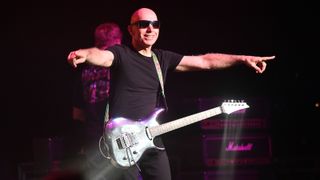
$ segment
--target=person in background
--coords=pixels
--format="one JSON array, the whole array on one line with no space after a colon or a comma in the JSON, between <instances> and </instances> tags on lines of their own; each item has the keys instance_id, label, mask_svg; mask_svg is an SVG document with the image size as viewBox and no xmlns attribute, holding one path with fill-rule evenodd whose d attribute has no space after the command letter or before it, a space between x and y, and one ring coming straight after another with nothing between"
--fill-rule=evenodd
<instances>
[{"instance_id":1,"label":"person in background","mask_svg":"<svg viewBox=\"0 0 320 180\"><path fill-rule=\"evenodd\" d=\"M103 131L104 117L110 89L110 73L109 68L107 68L90 64L85 64L76 71L77 75L74 87L72 113L73 125L74 129L72 130L73 144L73 152L75 152L79 159L86 160L84 161L80 161L78 165L75 160L75 166L84 166L85 172L82 173L86 176L94 174L92 171L99 168L105 159L102 156L99 149L99 140L102 135ZM96 26L94 34L94 43L96 48L103 50L115 45L121 44L122 40L122 32L118 24L111 22L107 22Z\"/></svg>"},{"instance_id":2,"label":"person in background","mask_svg":"<svg viewBox=\"0 0 320 180\"><path fill-rule=\"evenodd\" d=\"M158 78L162 78L164 83L167 78L168 72L173 71L183 72L187 71L206 70L206 71L227 68L237 64L243 64L253 69L256 73L261 74L266 70L267 61L276 58L273 56L259 57L261 56L238 55L217 53L209 53L201 55L183 55L167 50L152 48L159 36L160 22L155 12L148 8L140 8L132 14L128 30L131 36L131 45L117 45L104 50L95 47L91 48L75 50L70 52L67 59L70 64L74 67L78 67L79 64L86 63L100 66L111 69L111 85L109 102L110 106L110 118L122 117L138 121L151 114L160 105L164 105L165 99L162 93L161 82ZM165 150L152 148L142 152L135 153L144 153L136 165L125 169L118 168L108 172L106 176L118 175L118 179L134 180L139 178L139 170L144 180L170 180L171 178L169 161ZM154 60L159 62L162 75L158 75ZM156 145L164 147L161 138L157 138Z\"/></svg>"}]
</instances>

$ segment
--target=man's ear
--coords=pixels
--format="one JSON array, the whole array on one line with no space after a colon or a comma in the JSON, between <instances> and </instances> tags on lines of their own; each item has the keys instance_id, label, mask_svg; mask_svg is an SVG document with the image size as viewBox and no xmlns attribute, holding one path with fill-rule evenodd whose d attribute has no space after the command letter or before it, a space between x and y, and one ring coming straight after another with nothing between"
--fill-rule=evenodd
<instances>
[{"instance_id":1,"label":"man's ear","mask_svg":"<svg viewBox=\"0 0 320 180\"><path fill-rule=\"evenodd\" d=\"M131 25L128 25L127 29L128 29L129 34L132 35L132 29Z\"/></svg>"}]
</instances>

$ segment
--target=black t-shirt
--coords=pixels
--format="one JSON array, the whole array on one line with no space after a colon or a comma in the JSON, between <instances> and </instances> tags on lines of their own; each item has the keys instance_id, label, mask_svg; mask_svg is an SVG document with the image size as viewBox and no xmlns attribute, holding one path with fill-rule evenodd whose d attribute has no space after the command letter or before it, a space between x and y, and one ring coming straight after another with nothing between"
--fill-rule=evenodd
<instances>
[{"instance_id":1,"label":"black t-shirt","mask_svg":"<svg viewBox=\"0 0 320 180\"><path fill-rule=\"evenodd\" d=\"M145 57L130 47L123 45L116 45L108 49L114 54L114 60L111 69L111 79L110 86L111 84L110 95L110 114L112 118L121 117L128 118L132 120L137 120L148 115L156 108L158 93L161 88L160 85L156 69L152 57ZM161 67L164 83L169 71L173 71L180 62L183 56L179 54L169 51L157 49L153 49L153 51L156 55L159 61Z\"/></svg>"},{"instance_id":2,"label":"black t-shirt","mask_svg":"<svg viewBox=\"0 0 320 180\"><path fill-rule=\"evenodd\" d=\"M105 107L107 102L109 91L109 69L104 67L95 66L87 64L84 64L78 68L74 87L73 98L73 106L85 110L86 120L93 122L103 122L104 118Z\"/></svg>"}]
</instances>

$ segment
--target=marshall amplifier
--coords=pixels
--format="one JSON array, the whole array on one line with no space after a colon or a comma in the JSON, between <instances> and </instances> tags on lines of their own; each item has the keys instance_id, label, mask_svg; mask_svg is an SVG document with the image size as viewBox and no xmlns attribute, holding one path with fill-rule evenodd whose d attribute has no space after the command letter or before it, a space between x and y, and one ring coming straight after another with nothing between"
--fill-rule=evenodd
<instances>
[{"instance_id":1,"label":"marshall amplifier","mask_svg":"<svg viewBox=\"0 0 320 180\"><path fill-rule=\"evenodd\" d=\"M256 170L212 170L208 171L188 172L180 172L179 171L177 180L260 180L261 178L260 179L261 176L265 177L269 177L268 175L260 172Z\"/></svg>"},{"instance_id":2,"label":"marshall amplifier","mask_svg":"<svg viewBox=\"0 0 320 180\"><path fill-rule=\"evenodd\" d=\"M269 135L259 135L256 134L252 135L242 135L238 137L236 136L226 136L224 137L220 135L207 135L203 136L203 160L206 166L212 167L217 166L222 166L245 165L265 165L270 163L272 155L271 146L271 139Z\"/></svg>"},{"instance_id":3,"label":"marshall amplifier","mask_svg":"<svg viewBox=\"0 0 320 180\"><path fill-rule=\"evenodd\" d=\"M265 128L267 127L266 123L266 119L262 118L232 118L234 119L226 118L218 118L212 117L214 118L211 118L201 121L200 124L201 129L206 130L221 130L227 128L237 128L250 129Z\"/></svg>"}]
</instances>

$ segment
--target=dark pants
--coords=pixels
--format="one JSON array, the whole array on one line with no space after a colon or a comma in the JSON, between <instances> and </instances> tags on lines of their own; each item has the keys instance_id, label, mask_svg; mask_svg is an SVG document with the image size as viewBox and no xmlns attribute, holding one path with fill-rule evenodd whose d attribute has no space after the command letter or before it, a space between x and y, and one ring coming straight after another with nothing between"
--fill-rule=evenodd
<instances>
[{"instance_id":1,"label":"dark pants","mask_svg":"<svg viewBox=\"0 0 320 180\"><path fill-rule=\"evenodd\" d=\"M152 149L147 152L146 153L141 160L140 167L142 169L142 173L141 174L143 178L143 180L171 180L170 166L169 163L168 157L166 151L162 151L154 149Z\"/></svg>"},{"instance_id":2,"label":"dark pants","mask_svg":"<svg viewBox=\"0 0 320 180\"><path fill-rule=\"evenodd\" d=\"M141 173L136 166L125 169L117 168L112 165L108 160L104 158L102 159L100 154L96 154L95 158L93 154L88 159L90 165L85 175L86 179L95 180L138 180L142 178L144 180L171 180L170 166L166 151L163 151L155 149L151 149L146 151L140 160L138 165L141 170Z\"/></svg>"}]
</instances>

